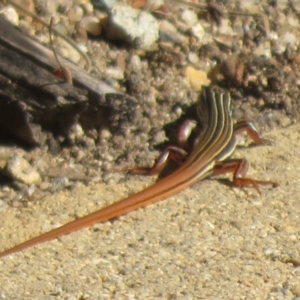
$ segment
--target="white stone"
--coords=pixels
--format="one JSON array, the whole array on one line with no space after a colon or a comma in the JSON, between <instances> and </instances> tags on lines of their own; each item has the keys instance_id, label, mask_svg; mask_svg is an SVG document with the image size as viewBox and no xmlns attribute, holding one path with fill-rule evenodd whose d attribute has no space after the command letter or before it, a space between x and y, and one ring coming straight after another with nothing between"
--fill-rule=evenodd
<instances>
[{"instance_id":1,"label":"white stone","mask_svg":"<svg viewBox=\"0 0 300 300\"><path fill-rule=\"evenodd\" d=\"M128 37L132 40L138 39L139 47L144 49L148 49L158 40L159 34L159 25L157 21L151 14L146 11L142 11L128 6L118 5L112 8L107 27L107 37L120 40L129 41Z\"/></svg>"},{"instance_id":2,"label":"white stone","mask_svg":"<svg viewBox=\"0 0 300 300\"><path fill-rule=\"evenodd\" d=\"M17 26L19 25L19 16L15 9L11 6L9 6L3 9L2 15L10 22L14 25Z\"/></svg>"},{"instance_id":3,"label":"white stone","mask_svg":"<svg viewBox=\"0 0 300 300\"><path fill-rule=\"evenodd\" d=\"M187 9L182 12L181 18L188 27L189 28L196 24L198 22L198 18L196 13L193 11L189 9Z\"/></svg>"}]
</instances>

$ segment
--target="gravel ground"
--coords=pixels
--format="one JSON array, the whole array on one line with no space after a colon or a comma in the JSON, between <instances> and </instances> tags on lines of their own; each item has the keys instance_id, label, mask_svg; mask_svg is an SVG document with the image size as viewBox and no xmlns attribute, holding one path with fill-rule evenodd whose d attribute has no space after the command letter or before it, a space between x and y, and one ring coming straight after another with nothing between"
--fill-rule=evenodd
<instances>
[{"instance_id":1,"label":"gravel ground","mask_svg":"<svg viewBox=\"0 0 300 300\"><path fill-rule=\"evenodd\" d=\"M17 147L0 149L0 169L4 168L8 158L14 156L16 166L22 161L27 180L28 172L40 178L39 184L31 184L13 176L14 184L1 181L0 200L0 212L2 223L0 237L1 250L107 205L152 183L154 179L109 173L114 166L149 165L169 141L173 141L179 124L198 97L199 86L209 83L232 92L234 103L233 118L252 118L265 135L275 141L274 146L239 148L235 157L245 157L251 162L250 177L280 182L279 188L261 188L261 196L251 189L239 190L220 183L216 180L206 180L163 202L129 214L115 221L97 225L0 260L0 299L296 299L300 298L299 188L300 126L295 124L299 119L299 43L300 37L299 4L292 1L218 1L209 12L175 5L152 7L153 2L148 1L145 11L154 16L150 21L159 23L160 34L152 49L139 49L140 36L125 44L108 41L112 32L93 37L84 35L77 27L82 17L89 25L93 16L102 22L107 17L103 11L93 8L89 0L36 1L36 12L48 24L51 16L55 16L54 27L71 37L92 59L92 74L133 97L113 102L123 114L115 118L121 120L118 127L87 131L76 123L68 139L74 143L66 149L55 144L56 154L52 153L48 144L27 152ZM18 26L44 43L49 44L49 30L12 11ZM84 63L77 51L61 40L55 38L54 43L57 51L80 65ZM61 137L56 143L65 144L65 140ZM144 1L132 1L136 7ZM225 14L221 7L226 7L229 13Z\"/></svg>"},{"instance_id":2,"label":"gravel ground","mask_svg":"<svg viewBox=\"0 0 300 300\"><path fill-rule=\"evenodd\" d=\"M266 135L275 141L275 145L241 149L237 151L235 157L246 157L251 163L250 175L254 178L274 180L281 184L276 188L262 188L260 196L252 189L242 190L228 187L215 180L206 180L167 200L129 214L115 221L97 225L0 260L1 269L0 280L1 284L0 299L296 299L300 297L299 270L300 259L299 246L300 210L299 183L300 127L296 125L283 130L276 130ZM0 235L1 250L73 219L77 216L84 215L141 189L152 182L150 178L132 176L125 183L116 185L92 184L88 186L79 186L70 191L63 191L23 209L8 208L1 211L2 229Z\"/></svg>"}]
</instances>

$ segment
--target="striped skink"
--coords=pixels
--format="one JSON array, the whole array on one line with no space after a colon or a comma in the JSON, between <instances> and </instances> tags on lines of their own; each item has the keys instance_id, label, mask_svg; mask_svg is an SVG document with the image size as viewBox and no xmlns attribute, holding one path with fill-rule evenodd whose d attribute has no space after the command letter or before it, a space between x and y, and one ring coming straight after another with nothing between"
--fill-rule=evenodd
<instances>
[{"instance_id":1,"label":"striped skink","mask_svg":"<svg viewBox=\"0 0 300 300\"><path fill-rule=\"evenodd\" d=\"M277 185L273 182L261 181L245 178L248 167L247 161L243 159L239 160L235 159L227 160L233 153L236 147L236 141L235 134L245 130L255 143L260 144L265 141L258 134L254 126L249 121L242 121L234 125L231 114L231 98L229 93L215 92L209 87L203 89L199 100L197 104L197 113L202 125L202 129L195 139L192 149L188 155L186 151L176 147L169 147L160 157L154 167L133 169L131 173L158 173L165 165L168 159L175 153L175 157L179 155L183 157L183 161L180 167L173 173L141 191L109 206L83 217L73 221L51 231L31 239L12 248L0 253L1 257L23 250L34 245L48 241L100 222L104 222L137 209L159 201L177 193L199 181L209 176L232 172L233 174L233 184L240 187L249 186L254 186L258 191L258 185L263 184L268 184ZM186 147L186 140L195 127L195 122L187 122L185 126L180 132L180 145Z\"/></svg>"}]
</instances>

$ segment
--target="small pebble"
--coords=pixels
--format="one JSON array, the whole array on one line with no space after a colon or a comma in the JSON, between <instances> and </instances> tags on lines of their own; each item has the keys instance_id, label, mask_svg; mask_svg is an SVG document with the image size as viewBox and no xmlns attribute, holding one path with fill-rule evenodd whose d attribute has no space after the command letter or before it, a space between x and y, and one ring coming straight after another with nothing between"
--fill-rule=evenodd
<instances>
[{"instance_id":1,"label":"small pebble","mask_svg":"<svg viewBox=\"0 0 300 300\"><path fill-rule=\"evenodd\" d=\"M286 127L290 125L292 123L291 119L287 116L282 116L279 121L280 121L280 123L282 127Z\"/></svg>"},{"instance_id":2,"label":"small pebble","mask_svg":"<svg viewBox=\"0 0 300 300\"><path fill-rule=\"evenodd\" d=\"M81 20L83 17L84 13L83 9L79 6L78 5L74 5L74 6L69 9L71 10L69 10L67 15L69 19L73 22L77 22Z\"/></svg>"},{"instance_id":3,"label":"small pebble","mask_svg":"<svg viewBox=\"0 0 300 300\"><path fill-rule=\"evenodd\" d=\"M69 58L72 62L77 63L79 63L81 56L76 49L64 40L60 39L60 53L65 57Z\"/></svg>"},{"instance_id":4,"label":"small pebble","mask_svg":"<svg viewBox=\"0 0 300 300\"><path fill-rule=\"evenodd\" d=\"M80 22L80 26L86 30L89 34L96 36L100 35L102 30L102 27L98 18L94 16L85 16L87 17L83 17Z\"/></svg>"},{"instance_id":5,"label":"small pebble","mask_svg":"<svg viewBox=\"0 0 300 300\"><path fill-rule=\"evenodd\" d=\"M183 110L181 106L176 105L173 110L175 114L179 117L183 114Z\"/></svg>"},{"instance_id":6,"label":"small pebble","mask_svg":"<svg viewBox=\"0 0 300 300\"><path fill-rule=\"evenodd\" d=\"M19 25L19 16L16 10L11 6L7 6L2 12L2 15L10 22L14 25L17 26Z\"/></svg>"},{"instance_id":7,"label":"small pebble","mask_svg":"<svg viewBox=\"0 0 300 300\"><path fill-rule=\"evenodd\" d=\"M199 58L197 54L192 52L191 51L188 55L188 60L193 64L197 64L199 62Z\"/></svg>"},{"instance_id":8,"label":"small pebble","mask_svg":"<svg viewBox=\"0 0 300 300\"><path fill-rule=\"evenodd\" d=\"M48 12L52 15L56 15L59 4L57 1L46 1L45 5Z\"/></svg>"},{"instance_id":9,"label":"small pebble","mask_svg":"<svg viewBox=\"0 0 300 300\"><path fill-rule=\"evenodd\" d=\"M287 22L289 25L298 29L299 27L299 20L296 16L290 15L288 15L287 18Z\"/></svg>"},{"instance_id":10,"label":"small pebble","mask_svg":"<svg viewBox=\"0 0 300 300\"><path fill-rule=\"evenodd\" d=\"M146 11L142 11L133 8L129 6L121 5L115 5L111 11L108 22L106 25L106 36L111 39L125 42L130 43L134 41L138 41L138 46L143 49L150 49L153 44L158 40L159 36L159 26L158 22L151 14Z\"/></svg>"},{"instance_id":11,"label":"small pebble","mask_svg":"<svg viewBox=\"0 0 300 300\"><path fill-rule=\"evenodd\" d=\"M118 67L107 67L104 72L106 76L112 79L119 80L125 79L124 78L124 73L122 69Z\"/></svg>"},{"instance_id":12,"label":"small pebble","mask_svg":"<svg viewBox=\"0 0 300 300\"><path fill-rule=\"evenodd\" d=\"M86 157L86 152L85 151L77 150L79 151L75 153L76 157L76 159L78 162L82 160L82 159Z\"/></svg>"},{"instance_id":13,"label":"small pebble","mask_svg":"<svg viewBox=\"0 0 300 300\"><path fill-rule=\"evenodd\" d=\"M272 55L270 45L270 43L268 42L265 43L260 45L254 50L254 54L257 56L265 57L266 58L270 59Z\"/></svg>"},{"instance_id":14,"label":"small pebble","mask_svg":"<svg viewBox=\"0 0 300 300\"><path fill-rule=\"evenodd\" d=\"M236 35L235 34L235 32L233 30L229 20L228 19L224 19L220 21L222 22L221 23L218 29L218 33L221 34L232 36Z\"/></svg>"},{"instance_id":15,"label":"small pebble","mask_svg":"<svg viewBox=\"0 0 300 300\"><path fill-rule=\"evenodd\" d=\"M205 31L203 27L200 23L199 21L198 23L194 25L191 29L191 31L192 35L196 37L199 41L202 41L204 37L205 33Z\"/></svg>"},{"instance_id":16,"label":"small pebble","mask_svg":"<svg viewBox=\"0 0 300 300\"><path fill-rule=\"evenodd\" d=\"M278 44L282 46L284 50L286 49L287 45L288 45L293 48L297 46L299 43L297 38L294 34L290 32L287 32L280 36L279 36L278 40Z\"/></svg>"},{"instance_id":17,"label":"small pebble","mask_svg":"<svg viewBox=\"0 0 300 300\"><path fill-rule=\"evenodd\" d=\"M39 173L33 168L31 166L27 161L19 155L16 154L11 158L7 161L6 170L5 168L6 171L11 177L27 184L36 184L40 182L41 181L41 177Z\"/></svg>"},{"instance_id":18,"label":"small pebble","mask_svg":"<svg viewBox=\"0 0 300 300\"><path fill-rule=\"evenodd\" d=\"M196 13L193 11L189 9L187 9L182 12L181 18L185 23L188 27L189 28L190 28L198 22L198 18Z\"/></svg>"},{"instance_id":19,"label":"small pebble","mask_svg":"<svg viewBox=\"0 0 300 300\"><path fill-rule=\"evenodd\" d=\"M51 188L53 191L57 191L62 189L71 185L68 178L64 177L59 177L61 178L56 178L53 182L52 184L52 188Z\"/></svg>"},{"instance_id":20,"label":"small pebble","mask_svg":"<svg viewBox=\"0 0 300 300\"><path fill-rule=\"evenodd\" d=\"M160 23L159 27L160 31L166 32L169 33L177 33L177 29L176 29L175 25L166 20L162 20Z\"/></svg>"},{"instance_id":21,"label":"small pebble","mask_svg":"<svg viewBox=\"0 0 300 300\"><path fill-rule=\"evenodd\" d=\"M84 136L84 131L81 125L77 123L75 124L71 127L69 134L69 136L75 143L75 139L76 140Z\"/></svg>"},{"instance_id":22,"label":"small pebble","mask_svg":"<svg viewBox=\"0 0 300 300\"><path fill-rule=\"evenodd\" d=\"M36 189L35 185L31 184L27 189L26 194L27 192L27 196L31 197L34 193L36 190Z\"/></svg>"},{"instance_id":23,"label":"small pebble","mask_svg":"<svg viewBox=\"0 0 300 300\"><path fill-rule=\"evenodd\" d=\"M165 1L163 0L146 0L148 1L144 1L147 3L147 7L150 7L153 11L158 8L164 5L165 3Z\"/></svg>"},{"instance_id":24,"label":"small pebble","mask_svg":"<svg viewBox=\"0 0 300 300\"><path fill-rule=\"evenodd\" d=\"M141 71L142 67L140 57L138 55L134 54L130 56L129 61L129 68L133 71L137 72Z\"/></svg>"},{"instance_id":25,"label":"small pebble","mask_svg":"<svg viewBox=\"0 0 300 300\"><path fill-rule=\"evenodd\" d=\"M206 72L199 70L197 70L189 66L185 69L185 75L192 89L193 89L196 91L200 91L203 85L208 85L210 84L210 80L207 77L207 76Z\"/></svg>"},{"instance_id":26,"label":"small pebble","mask_svg":"<svg viewBox=\"0 0 300 300\"><path fill-rule=\"evenodd\" d=\"M4 210L5 212L8 207L7 202L1 199L0 200L0 211L2 211L3 212Z\"/></svg>"},{"instance_id":27,"label":"small pebble","mask_svg":"<svg viewBox=\"0 0 300 300\"><path fill-rule=\"evenodd\" d=\"M112 137L112 133L107 129L102 129L99 134L100 136L100 138L104 139L108 139Z\"/></svg>"},{"instance_id":28,"label":"small pebble","mask_svg":"<svg viewBox=\"0 0 300 300\"><path fill-rule=\"evenodd\" d=\"M300 284L295 284L295 285L291 287L291 291L294 296L297 296L297 298L300 297Z\"/></svg>"},{"instance_id":29,"label":"small pebble","mask_svg":"<svg viewBox=\"0 0 300 300\"><path fill-rule=\"evenodd\" d=\"M84 11L85 15L92 15L94 11L94 7L92 3L88 2L86 3L82 3L81 5Z\"/></svg>"},{"instance_id":30,"label":"small pebble","mask_svg":"<svg viewBox=\"0 0 300 300\"><path fill-rule=\"evenodd\" d=\"M43 191L44 191L48 190L51 186L52 185L48 182L41 182L39 186L39 188Z\"/></svg>"}]
</instances>

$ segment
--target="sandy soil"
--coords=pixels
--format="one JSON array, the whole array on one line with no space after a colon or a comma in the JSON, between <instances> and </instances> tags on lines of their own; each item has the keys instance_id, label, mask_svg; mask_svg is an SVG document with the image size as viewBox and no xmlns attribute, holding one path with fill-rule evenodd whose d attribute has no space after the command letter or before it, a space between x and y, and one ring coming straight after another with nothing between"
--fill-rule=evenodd
<instances>
[{"instance_id":1,"label":"sandy soil","mask_svg":"<svg viewBox=\"0 0 300 300\"><path fill-rule=\"evenodd\" d=\"M234 157L246 157L251 163L249 174L254 178L280 182L279 188L263 187L259 196L254 189L241 190L222 184L217 180L206 180L167 200L129 214L115 221L97 225L27 250L0 260L0 299L275 299L294 299L300 296L299 272L300 250L299 244L300 212L299 180L300 164L300 125L271 132L266 135L275 141L274 145L239 149ZM84 215L141 189L151 183L153 179L132 176L122 184L114 185L92 184L87 187L80 186L70 191L63 191L26 209L8 207L0 212L2 227L0 235L0 251L73 219L77 216Z\"/></svg>"}]
</instances>

